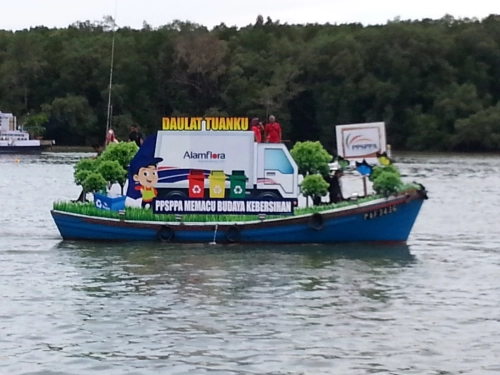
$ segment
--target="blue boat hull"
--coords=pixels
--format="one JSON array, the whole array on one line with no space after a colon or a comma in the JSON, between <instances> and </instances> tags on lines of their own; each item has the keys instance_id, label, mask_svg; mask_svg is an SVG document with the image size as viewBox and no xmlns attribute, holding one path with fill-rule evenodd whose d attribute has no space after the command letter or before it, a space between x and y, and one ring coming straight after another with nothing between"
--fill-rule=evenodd
<instances>
[{"instance_id":1,"label":"blue boat hull","mask_svg":"<svg viewBox=\"0 0 500 375\"><path fill-rule=\"evenodd\" d=\"M63 239L70 240L133 241L163 241L183 243L205 243L215 241L219 243L293 243L297 244L312 243L380 242L406 242L409 236L424 200L427 199L424 191L402 196L379 200L352 207L327 211L322 213L281 219L236 223L180 223L144 222L92 217L52 210L52 216Z\"/></svg>"}]
</instances>

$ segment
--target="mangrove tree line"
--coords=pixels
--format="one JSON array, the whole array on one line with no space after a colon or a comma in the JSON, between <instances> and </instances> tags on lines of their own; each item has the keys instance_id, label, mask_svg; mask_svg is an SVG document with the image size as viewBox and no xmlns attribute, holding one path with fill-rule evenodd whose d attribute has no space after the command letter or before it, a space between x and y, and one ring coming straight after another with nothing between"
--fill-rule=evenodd
<instances>
[{"instance_id":1,"label":"mangrove tree line","mask_svg":"<svg viewBox=\"0 0 500 375\"><path fill-rule=\"evenodd\" d=\"M229 27L222 24L210 30L197 24L177 21L158 28L146 24L139 30L124 27L116 29L114 79L112 102L112 122L118 137L126 137L130 124L138 124L144 133L149 134L160 128L162 117L179 115L198 116L208 115L257 116L262 119L273 113L284 129L283 138L291 141L318 140L331 151L335 144L335 125L374 121L386 121L389 141L397 149L430 150L483 151L500 150L500 16L492 15L482 20L447 17L437 20L405 21L395 20L380 26L363 26L359 24L330 25L326 24L290 25L259 16L254 24L243 28ZM14 113L35 132L45 131L45 138L55 139L58 144L75 145L91 144L104 139L106 122L113 19L106 17L100 22L79 22L61 30L39 27L17 32L0 31L0 111Z\"/></svg>"}]
</instances>

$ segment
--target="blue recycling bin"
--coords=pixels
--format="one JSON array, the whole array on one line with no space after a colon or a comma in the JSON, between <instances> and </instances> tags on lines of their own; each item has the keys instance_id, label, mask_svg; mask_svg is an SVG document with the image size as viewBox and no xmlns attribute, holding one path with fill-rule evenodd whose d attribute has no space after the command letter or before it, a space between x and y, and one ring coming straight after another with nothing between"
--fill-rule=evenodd
<instances>
[{"instance_id":1,"label":"blue recycling bin","mask_svg":"<svg viewBox=\"0 0 500 375\"><path fill-rule=\"evenodd\" d=\"M102 194L94 193L94 203L95 207L100 209L112 211L119 211L125 209L125 204L126 196L116 197L112 198Z\"/></svg>"}]
</instances>

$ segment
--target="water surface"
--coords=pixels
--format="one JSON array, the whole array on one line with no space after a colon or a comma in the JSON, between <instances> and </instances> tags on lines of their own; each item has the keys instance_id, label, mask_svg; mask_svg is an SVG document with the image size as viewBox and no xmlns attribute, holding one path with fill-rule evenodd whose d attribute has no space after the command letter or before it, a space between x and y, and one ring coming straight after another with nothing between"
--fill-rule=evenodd
<instances>
[{"instance_id":1,"label":"water surface","mask_svg":"<svg viewBox=\"0 0 500 375\"><path fill-rule=\"evenodd\" d=\"M500 168L497 157L422 155L399 156L398 163L405 180L422 182L430 192L406 246L265 246L178 245L145 243L127 244L100 244L62 241L49 214L54 199L75 199L81 191L72 182L73 164L85 154L46 154L36 156L0 156L0 265L0 374L60 375L65 374L341 374L500 374L500 333L499 312L500 239L498 217L500 210Z\"/></svg>"}]
</instances>

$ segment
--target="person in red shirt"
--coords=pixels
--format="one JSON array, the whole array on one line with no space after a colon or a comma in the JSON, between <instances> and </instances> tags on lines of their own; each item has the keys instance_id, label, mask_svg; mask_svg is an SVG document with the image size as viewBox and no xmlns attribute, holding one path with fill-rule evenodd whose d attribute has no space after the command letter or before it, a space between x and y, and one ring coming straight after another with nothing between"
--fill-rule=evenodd
<instances>
[{"instance_id":1,"label":"person in red shirt","mask_svg":"<svg viewBox=\"0 0 500 375\"><path fill-rule=\"evenodd\" d=\"M254 133L254 138L255 142L260 143L262 143L262 132L264 129L264 127L258 118L253 118L251 121L251 129Z\"/></svg>"},{"instance_id":2,"label":"person in red shirt","mask_svg":"<svg viewBox=\"0 0 500 375\"><path fill-rule=\"evenodd\" d=\"M266 140L268 143L281 143L281 138L282 130L280 124L275 121L275 116L271 115L269 118L269 122L266 126L265 128Z\"/></svg>"}]
</instances>

